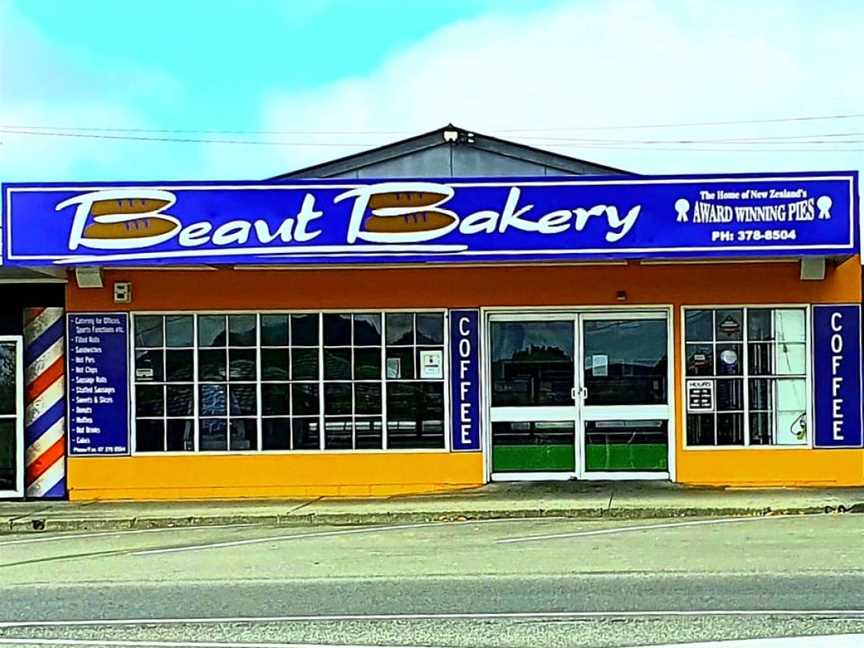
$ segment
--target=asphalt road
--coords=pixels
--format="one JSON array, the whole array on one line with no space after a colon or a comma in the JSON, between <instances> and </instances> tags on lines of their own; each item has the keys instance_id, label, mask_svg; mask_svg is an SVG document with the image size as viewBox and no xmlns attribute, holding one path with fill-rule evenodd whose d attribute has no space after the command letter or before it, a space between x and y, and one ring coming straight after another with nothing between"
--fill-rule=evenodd
<instances>
[{"instance_id":1,"label":"asphalt road","mask_svg":"<svg viewBox=\"0 0 864 648\"><path fill-rule=\"evenodd\" d=\"M531 520L351 528L244 527L134 531L108 533L0 536L0 641L0 645L48 645L107 646L123 640L137 646L222 646L300 643L448 646L625 646L701 640L864 632L864 516L848 515L716 520L615 521Z\"/></svg>"}]
</instances>

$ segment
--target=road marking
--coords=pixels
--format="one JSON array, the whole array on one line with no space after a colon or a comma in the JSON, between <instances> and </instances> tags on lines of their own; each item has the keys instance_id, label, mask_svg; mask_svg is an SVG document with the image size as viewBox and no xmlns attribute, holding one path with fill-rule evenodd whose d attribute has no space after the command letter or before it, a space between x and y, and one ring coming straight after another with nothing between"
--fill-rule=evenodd
<instances>
[{"instance_id":1,"label":"road marking","mask_svg":"<svg viewBox=\"0 0 864 648\"><path fill-rule=\"evenodd\" d=\"M489 612L347 614L265 616L259 617L243 616L202 618L198 617L151 619L144 618L132 619L63 620L38 621L12 621L0 622L0 629L64 627L97 627L146 625L150 626L187 625L238 623L329 622L352 621L475 620L518 619L557 619L638 618L655 617L659 618L720 617L752 616L797 617L864 618L864 609L828 609L794 610L770 609L758 610L732 609L710 610L630 610L543 612Z\"/></svg>"},{"instance_id":2,"label":"road marking","mask_svg":"<svg viewBox=\"0 0 864 648\"><path fill-rule=\"evenodd\" d=\"M764 516L729 518L689 521L657 524L619 527L608 529L570 532L536 536L528 536L514 537L496 540L496 544L505 544L530 542L569 538L585 537L620 534L640 531L713 525L730 524L777 519L790 519L790 516L776 515L778 516Z\"/></svg>"},{"instance_id":3,"label":"road marking","mask_svg":"<svg viewBox=\"0 0 864 648\"><path fill-rule=\"evenodd\" d=\"M63 540L137 534L184 530L204 530L230 528L246 528L254 526L264 526L257 523L249 523L247 524L237 524L185 526L167 527L140 529L131 529L88 533L66 534L61 533L57 535L47 536L43 536L0 542L0 547L24 544L28 544Z\"/></svg>"},{"instance_id":4,"label":"road marking","mask_svg":"<svg viewBox=\"0 0 864 648\"><path fill-rule=\"evenodd\" d=\"M306 533L298 533L260 538L193 545L178 547L131 551L129 555L138 556L156 555L251 545L279 541L294 540L364 534L402 530L428 528L447 526L456 526L537 520L553 520L557 518L551 517L537 518L502 518L478 520L450 521L375 526Z\"/></svg>"}]
</instances>

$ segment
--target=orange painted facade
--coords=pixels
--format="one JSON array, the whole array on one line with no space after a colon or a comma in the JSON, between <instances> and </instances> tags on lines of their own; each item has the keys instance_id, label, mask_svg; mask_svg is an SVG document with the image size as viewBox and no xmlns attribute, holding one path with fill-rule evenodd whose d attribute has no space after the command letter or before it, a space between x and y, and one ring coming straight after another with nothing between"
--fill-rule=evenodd
<instances>
[{"instance_id":1,"label":"orange painted facade","mask_svg":"<svg viewBox=\"0 0 864 648\"><path fill-rule=\"evenodd\" d=\"M99 457L73 457L69 459L68 475L71 499L135 499L142 500L303 498L328 496L352 498L389 496L402 494L431 492L471 487L483 483L482 455L478 453L405 452L355 452L348 453L268 453L225 455L185 455L161 456L153 455L109 458Z\"/></svg>"},{"instance_id":2,"label":"orange painted facade","mask_svg":"<svg viewBox=\"0 0 864 648\"><path fill-rule=\"evenodd\" d=\"M864 451L789 448L683 449L681 314L682 306L853 303L861 302L861 267L857 256L839 265L829 265L824 281L802 281L797 261L786 262L559 265L364 269L196 270L104 270L104 289L79 289L73 279L66 290L68 311L200 311L326 309L508 307L607 307L671 306L673 310L675 425L675 481L689 484L803 486L864 484ZM486 481L482 453L412 452L352 452L98 457L68 457L68 484L70 499L173 499L291 497L326 495L353 497L423 492L476 486ZM133 304L114 304L111 287L117 281L132 282ZM615 297L622 291L627 294L624 303Z\"/></svg>"}]
</instances>

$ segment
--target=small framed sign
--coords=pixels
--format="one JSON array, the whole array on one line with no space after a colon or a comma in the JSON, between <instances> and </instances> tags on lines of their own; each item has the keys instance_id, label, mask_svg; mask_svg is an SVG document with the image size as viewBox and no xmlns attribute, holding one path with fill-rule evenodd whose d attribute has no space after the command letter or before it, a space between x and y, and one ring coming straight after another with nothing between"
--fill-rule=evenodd
<instances>
[{"instance_id":1,"label":"small framed sign","mask_svg":"<svg viewBox=\"0 0 864 648\"><path fill-rule=\"evenodd\" d=\"M443 350L423 350L419 352L420 364L420 379L443 379Z\"/></svg>"},{"instance_id":2,"label":"small framed sign","mask_svg":"<svg viewBox=\"0 0 864 648\"><path fill-rule=\"evenodd\" d=\"M401 359L397 357L388 357L386 361L386 377L389 379L397 379L401 378Z\"/></svg>"},{"instance_id":3,"label":"small framed sign","mask_svg":"<svg viewBox=\"0 0 864 648\"><path fill-rule=\"evenodd\" d=\"M714 411L714 381L709 379L704 379L700 380L686 380L686 393L687 411L694 413Z\"/></svg>"},{"instance_id":4,"label":"small framed sign","mask_svg":"<svg viewBox=\"0 0 864 648\"><path fill-rule=\"evenodd\" d=\"M608 377L608 355L600 354L592 355L592 372L594 377Z\"/></svg>"}]
</instances>

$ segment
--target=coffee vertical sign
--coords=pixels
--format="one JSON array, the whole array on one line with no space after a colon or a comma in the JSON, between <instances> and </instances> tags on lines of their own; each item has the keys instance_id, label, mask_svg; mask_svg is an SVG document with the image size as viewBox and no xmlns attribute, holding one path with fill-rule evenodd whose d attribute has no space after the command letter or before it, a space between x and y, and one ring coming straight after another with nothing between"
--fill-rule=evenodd
<instances>
[{"instance_id":1,"label":"coffee vertical sign","mask_svg":"<svg viewBox=\"0 0 864 648\"><path fill-rule=\"evenodd\" d=\"M452 420L451 428L452 438L451 449L457 451L480 451L479 344L479 310L450 310L450 339L451 399Z\"/></svg>"},{"instance_id":2,"label":"coffee vertical sign","mask_svg":"<svg viewBox=\"0 0 864 648\"><path fill-rule=\"evenodd\" d=\"M864 438L862 434L861 321L860 305L813 305L813 369L815 434L814 445L820 448L861 448Z\"/></svg>"},{"instance_id":3,"label":"coffee vertical sign","mask_svg":"<svg viewBox=\"0 0 864 648\"><path fill-rule=\"evenodd\" d=\"M129 453L129 415L128 360L129 336L128 315L124 313L76 313L68 315L67 340L68 357L69 449L70 455L120 455Z\"/></svg>"}]
</instances>

